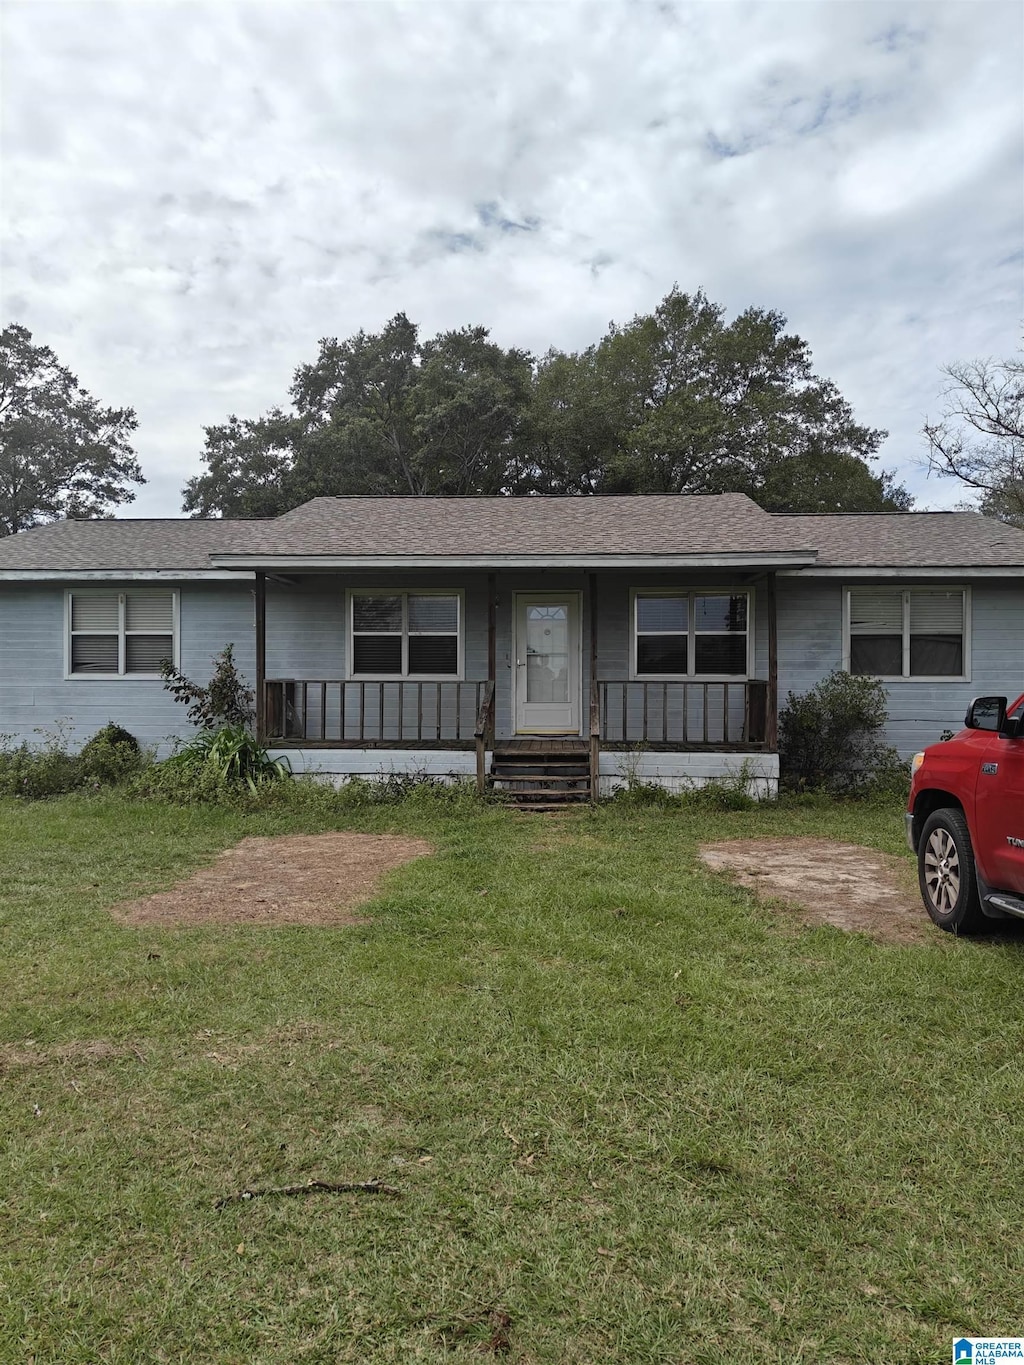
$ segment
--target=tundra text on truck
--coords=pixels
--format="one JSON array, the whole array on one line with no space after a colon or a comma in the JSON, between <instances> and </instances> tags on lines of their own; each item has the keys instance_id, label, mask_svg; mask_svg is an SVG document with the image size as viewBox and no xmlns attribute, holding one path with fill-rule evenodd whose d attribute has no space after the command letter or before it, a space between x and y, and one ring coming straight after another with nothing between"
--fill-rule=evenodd
<instances>
[{"instance_id":1,"label":"tundra text on truck","mask_svg":"<svg viewBox=\"0 0 1024 1365\"><path fill-rule=\"evenodd\" d=\"M906 818L908 842L917 855L921 893L930 918L940 927L954 933L971 933L987 927L990 921L1011 916L1024 918L1024 695L1008 707L1006 697L983 697L973 700L965 718L965 729L948 741L932 745L914 758L912 781Z\"/></svg>"}]
</instances>

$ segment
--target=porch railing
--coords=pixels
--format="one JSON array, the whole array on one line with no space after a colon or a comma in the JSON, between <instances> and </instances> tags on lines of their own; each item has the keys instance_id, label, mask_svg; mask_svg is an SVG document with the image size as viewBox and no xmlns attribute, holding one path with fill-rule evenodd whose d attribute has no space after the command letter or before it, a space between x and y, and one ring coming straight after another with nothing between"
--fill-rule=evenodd
<instances>
[{"instance_id":1,"label":"porch railing","mask_svg":"<svg viewBox=\"0 0 1024 1365\"><path fill-rule=\"evenodd\" d=\"M264 683L265 728L267 743L311 747L437 747L491 750L495 728L494 683L485 681L369 681L270 679ZM743 682L666 682L599 679L592 684L587 732L596 769L598 748L641 743L669 748L712 748L735 745L765 746L768 742L768 683L760 679Z\"/></svg>"},{"instance_id":2,"label":"porch railing","mask_svg":"<svg viewBox=\"0 0 1024 1365\"><path fill-rule=\"evenodd\" d=\"M483 696L494 685L483 681L362 681L271 679L265 681L265 721L267 742L309 746L335 747L441 745L453 748L473 748Z\"/></svg>"},{"instance_id":3,"label":"porch railing","mask_svg":"<svg viewBox=\"0 0 1024 1365\"><path fill-rule=\"evenodd\" d=\"M714 748L725 745L765 745L767 738L768 683L762 680L720 682L597 680L601 745L642 743L670 747Z\"/></svg>"}]
</instances>

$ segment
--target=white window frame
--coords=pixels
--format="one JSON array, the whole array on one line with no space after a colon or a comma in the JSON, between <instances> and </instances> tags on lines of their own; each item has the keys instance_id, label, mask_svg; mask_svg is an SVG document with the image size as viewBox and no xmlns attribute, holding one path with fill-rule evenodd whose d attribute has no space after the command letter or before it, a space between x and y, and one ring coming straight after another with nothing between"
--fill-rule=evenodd
<instances>
[{"instance_id":1,"label":"white window frame","mask_svg":"<svg viewBox=\"0 0 1024 1365\"><path fill-rule=\"evenodd\" d=\"M902 673L897 675L865 674L851 675L873 677L888 683L946 683L969 682L971 678L971 646L972 632L971 587L962 584L922 583L911 587L893 588L903 594L902 626ZM915 592L961 592L963 601L963 631L962 648L963 672L959 675L948 674L940 675L910 674L910 597ZM842 608L843 620L843 670L851 673L851 591L866 587L887 588L893 585L881 583L861 583L854 586L845 586L843 590Z\"/></svg>"},{"instance_id":2,"label":"white window frame","mask_svg":"<svg viewBox=\"0 0 1024 1365\"><path fill-rule=\"evenodd\" d=\"M629 679L639 681L693 681L740 682L749 681L754 675L755 649L755 590L751 587L724 586L686 587L679 586L670 588L631 588L630 596ZM695 640L697 635L712 634L724 634L735 635L739 632L708 632L696 630L693 598L707 596L743 596L747 598L746 669L745 674L722 674L700 673L694 672L696 655ZM688 598L687 621L687 660L690 671L683 673L643 673L637 669L637 615L636 602L638 597Z\"/></svg>"},{"instance_id":3,"label":"white window frame","mask_svg":"<svg viewBox=\"0 0 1024 1365\"><path fill-rule=\"evenodd\" d=\"M346 641L346 678L355 681L400 681L425 682L464 681L465 665L465 590L459 588L381 587L348 589L346 613L347 630ZM456 673L422 674L408 672L408 596L426 596L455 597L457 601L457 669ZM396 597L402 597L402 654L404 671L399 673L357 673L354 668L354 602L358 597ZM450 632L434 632L435 634L447 636Z\"/></svg>"},{"instance_id":4,"label":"white window frame","mask_svg":"<svg viewBox=\"0 0 1024 1365\"><path fill-rule=\"evenodd\" d=\"M126 672L126 639L129 634L146 634L163 633L148 631L140 632L128 631L125 624L126 612L126 596L133 588L104 589L88 585L84 587L66 589L64 605L64 680L77 682L123 680L138 681L163 681L161 673ZM96 596L101 593L118 598L119 606L117 635L119 668L117 672L72 672L72 598L83 593ZM180 595L178 590L171 588L172 610L172 662L175 669L180 668ZM88 634L113 634L113 632L81 632Z\"/></svg>"}]
</instances>

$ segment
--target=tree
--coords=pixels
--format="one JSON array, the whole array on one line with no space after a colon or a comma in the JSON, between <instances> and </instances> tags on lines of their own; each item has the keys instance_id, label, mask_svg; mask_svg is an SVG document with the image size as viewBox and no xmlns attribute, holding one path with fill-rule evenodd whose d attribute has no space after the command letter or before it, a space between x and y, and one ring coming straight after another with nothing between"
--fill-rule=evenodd
<instances>
[{"instance_id":1,"label":"tree","mask_svg":"<svg viewBox=\"0 0 1024 1365\"><path fill-rule=\"evenodd\" d=\"M869 468L886 433L860 425L833 383L813 373L809 348L801 338L786 333L783 315L751 307L727 324L722 310L699 291L691 297L674 288L650 315L640 316L622 328L612 324L603 341L574 356L552 351L538 365L521 485L528 490L585 493L686 493L745 492L770 511L886 511L910 505L910 495L889 476Z\"/></svg>"},{"instance_id":2,"label":"tree","mask_svg":"<svg viewBox=\"0 0 1024 1365\"><path fill-rule=\"evenodd\" d=\"M938 422L924 424L923 433L928 443L929 469L943 477L954 477L980 496L979 507L983 513L1024 528L1024 355L1001 361L990 359L945 367L942 416Z\"/></svg>"},{"instance_id":3,"label":"tree","mask_svg":"<svg viewBox=\"0 0 1024 1365\"><path fill-rule=\"evenodd\" d=\"M292 411L274 410L255 421L237 418L206 429L205 472L185 486L184 509L196 516L269 516L317 495L712 493L741 490L772 511L875 511L909 506L907 491L870 466L886 433L860 425L833 383L814 374L806 342L785 332L785 317L751 307L729 323L701 291L691 297L674 288L651 315L639 316L579 353L550 352L537 364L525 351L497 346L483 327L468 327L421 341L414 323L399 313L378 333L322 340L316 362L298 367L291 388Z\"/></svg>"},{"instance_id":4,"label":"tree","mask_svg":"<svg viewBox=\"0 0 1024 1365\"><path fill-rule=\"evenodd\" d=\"M184 509L194 515L265 516L280 513L315 495L397 495L499 493L506 491L517 431L530 398L532 363L527 353L493 344L482 326L446 332L421 343L416 326L400 313L377 335L360 332L345 341L322 339L316 362L297 368L291 388L292 413L277 409L252 422L232 416L226 424L206 428L205 473L189 481L184 491Z\"/></svg>"},{"instance_id":5,"label":"tree","mask_svg":"<svg viewBox=\"0 0 1024 1365\"><path fill-rule=\"evenodd\" d=\"M24 326L9 324L0 335L0 535L13 534L37 524L65 518L85 519L111 516L113 508L136 497L129 484L145 482L128 438L138 425L133 409L102 408L48 347L32 345L32 335Z\"/></svg>"}]
</instances>

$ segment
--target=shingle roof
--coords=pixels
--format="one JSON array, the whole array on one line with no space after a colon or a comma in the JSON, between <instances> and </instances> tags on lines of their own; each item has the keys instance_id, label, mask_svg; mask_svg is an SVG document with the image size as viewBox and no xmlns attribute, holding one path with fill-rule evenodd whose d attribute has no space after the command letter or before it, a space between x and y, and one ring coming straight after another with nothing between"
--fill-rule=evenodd
<instances>
[{"instance_id":1,"label":"shingle roof","mask_svg":"<svg viewBox=\"0 0 1024 1365\"><path fill-rule=\"evenodd\" d=\"M806 515L773 513L772 520L796 534L796 538L815 547L819 551L815 567L977 567L1024 567L1024 531L972 512L907 512L903 513Z\"/></svg>"},{"instance_id":2,"label":"shingle roof","mask_svg":"<svg viewBox=\"0 0 1024 1365\"><path fill-rule=\"evenodd\" d=\"M1024 568L1024 532L970 512L821 515L768 514L742 494L698 497L374 498L317 498L274 520L246 521L177 519L63 522L0 539L0 572L45 572L70 576L80 572L209 572L222 556L252 556L272 563L276 557L463 557L548 556L571 557L601 556L774 555L818 552L815 568Z\"/></svg>"},{"instance_id":3,"label":"shingle roof","mask_svg":"<svg viewBox=\"0 0 1024 1365\"><path fill-rule=\"evenodd\" d=\"M173 519L159 520L126 520L66 521L39 527L0 540L0 571L111 571L172 570L188 571L211 570L210 553L243 547L259 522Z\"/></svg>"},{"instance_id":4,"label":"shingle roof","mask_svg":"<svg viewBox=\"0 0 1024 1365\"><path fill-rule=\"evenodd\" d=\"M476 557L522 555L546 556L740 554L750 551L774 552L807 549L798 529L781 526L744 494L699 496L659 496L472 498L317 498L256 529L243 553L270 556L357 556Z\"/></svg>"}]
</instances>

